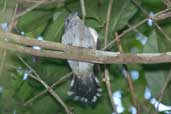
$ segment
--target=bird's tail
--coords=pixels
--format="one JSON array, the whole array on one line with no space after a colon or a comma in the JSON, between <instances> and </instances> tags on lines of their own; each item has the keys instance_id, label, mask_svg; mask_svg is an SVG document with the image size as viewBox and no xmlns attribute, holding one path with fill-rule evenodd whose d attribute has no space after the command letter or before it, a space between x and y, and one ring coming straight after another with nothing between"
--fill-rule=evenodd
<instances>
[{"instance_id":1,"label":"bird's tail","mask_svg":"<svg viewBox=\"0 0 171 114\"><path fill-rule=\"evenodd\" d=\"M73 97L75 101L76 100L80 100L79 101L87 103L88 102L90 103L91 102L93 103L97 101L97 100L101 95L102 89L100 88L98 79L94 76L94 73L93 75L81 78L80 78L77 76L73 76L73 78L71 82L71 87L69 93L68 91L68 95Z\"/></svg>"}]
</instances>

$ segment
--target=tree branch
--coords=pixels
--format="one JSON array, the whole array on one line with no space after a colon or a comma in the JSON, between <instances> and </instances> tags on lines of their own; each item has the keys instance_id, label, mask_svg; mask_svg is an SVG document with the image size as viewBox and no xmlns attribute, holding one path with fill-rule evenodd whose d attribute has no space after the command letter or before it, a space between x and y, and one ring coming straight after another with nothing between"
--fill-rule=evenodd
<instances>
[{"instance_id":1,"label":"tree branch","mask_svg":"<svg viewBox=\"0 0 171 114\"><path fill-rule=\"evenodd\" d=\"M171 62L171 52L161 53L144 53L130 54L126 54L118 52L113 52L96 50L84 48L77 47L64 45L56 42L56 43L48 41L40 41L26 37L21 36L13 34L14 33L8 33L0 32L0 38L1 39L4 38L9 41L14 41L18 43L25 44L26 46L22 46L17 44L10 43L6 43L5 47L3 43L1 40L0 41L0 46L1 48L5 48L12 51L17 52L15 51L28 54L36 56L47 57L63 59L67 59L83 61L96 63L105 64L114 64L112 63L121 64L147 64L162 63L166 63ZM50 49L48 50L43 49L41 50L37 50L27 46L35 46L40 46L42 48ZM59 51L54 51L56 50L61 50Z\"/></svg>"},{"instance_id":2,"label":"tree branch","mask_svg":"<svg viewBox=\"0 0 171 114\"><path fill-rule=\"evenodd\" d=\"M85 21L86 15L85 2L84 0L80 0L80 2L82 13L82 19L84 23Z\"/></svg>"},{"instance_id":3,"label":"tree branch","mask_svg":"<svg viewBox=\"0 0 171 114\"><path fill-rule=\"evenodd\" d=\"M23 64L29 68L29 70L34 74L29 74L29 76L43 85L47 90L56 100L57 101L62 105L65 110L67 114L72 114L67 106L60 97L47 83L43 81L37 73L30 65L25 62L25 60L18 56L18 58L19 58L22 63L23 61Z\"/></svg>"},{"instance_id":4,"label":"tree branch","mask_svg":"<svg viewBox=\"0 0 171 114\"><path fill-rule=\"evenodd\" d=\"M17 19L26 14L38 7L44 4L49 3L57 2L58 3L62 3L65 1L63 0L51 0L53 1L46 0L43 0L35 2L32 6L26 9L20 13L16 15L15 19ZM31 1L30 0L30 2L31 2ZM33 1L32 0L32 2L33 2Z\"/></svg>"},{"instance_id":5,"label":"tree branch","mask_svg":"<svg viewBox=\"0 0 171 114\"><path fill-rule=\"evenodd\" d=\"M133 84L131 77L131 75L126 64L121 65L123 66L124 74L124 75L127 80L129 88L131 95L131 99L133 104L136 108L137 112L136 114L139 114L139 109L136 98ZM118 49L122 54L124 51L121 44L120 40L117 40L117 45ZM116 39L118 36L118 35L116 32L115 35Z\"/></svg>"},{"instance_id":6,"label":"tree branch","mask_svg":"<svg viewBox=\"0 0 171 114\"><path fill-rule=\"evenodd\" d=\"M109 95L110 102L112 106L113 112L117 114L118 114L115 104L115 102L112 95L113 93L112 94L112 89L110 81L109 71L107 67L107 65L105 65L104 68L104 75L106 87L108 92L108 97ZM113 2L113 0L110 0L108 6L108 8L106 18L105 34L104 37L104 46L106 46L108 42L108 37L109 29L109 25L111 14Z\"/></svg>"},{"instance_id":7,"label":"tree branch","mask_svg":"<svg viewBox=\"0 0 171 114\"><path fill-rule=\"evenodd\" d=\"M71 77L72 73L71 71L70 73L69 73L64 76L63 76L58 80L49 87L51 88L48 88L41 92L36 95L24 103L24 107L25 106L31 103L38 98L48 92L48 89L51 89L57 85L64 81L70 77Z\"/></svg>"},{"instance_id":8,"label":"tree branch","mask_svg":"<svg viewBox=\"0 0 171 114\"><path fill-rule=\"evenodd\" d=\"M110 42L103 48L101 49L104 50L105 50L111 47L115 42L126 34L138 27L146 22L149 18L146 18L144 19L130 28L129 28L124 31L119 35L118 36L116 39L114 39ZM162 15L167 12L170 12L171 9L169 8L166 9L161 11L153 15L155 16L151 17L153 20L157 21L162 20L168 18L168 16L166 16L162 18L161 19L161 15Z\"/></svg>"}]
</instances>

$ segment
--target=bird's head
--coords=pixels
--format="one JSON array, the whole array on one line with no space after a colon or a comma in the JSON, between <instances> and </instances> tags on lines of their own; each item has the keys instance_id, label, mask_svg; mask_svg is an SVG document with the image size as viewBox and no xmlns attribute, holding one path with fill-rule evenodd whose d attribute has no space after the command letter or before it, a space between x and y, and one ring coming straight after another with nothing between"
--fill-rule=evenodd
<instances>
[{"instance_id":1,"label":"bird's head","mask_svg":"<svg viewBox=\"0 0 171 114\"><path fill-rule=\"evenodd\" d=\"M81 21L80 17L79 17L77 12L72 12L74 13L70 13L65 20L65 29L67 29L71 28L76 25L80 23L81 23Z\"/></svg>"}]
</instances>

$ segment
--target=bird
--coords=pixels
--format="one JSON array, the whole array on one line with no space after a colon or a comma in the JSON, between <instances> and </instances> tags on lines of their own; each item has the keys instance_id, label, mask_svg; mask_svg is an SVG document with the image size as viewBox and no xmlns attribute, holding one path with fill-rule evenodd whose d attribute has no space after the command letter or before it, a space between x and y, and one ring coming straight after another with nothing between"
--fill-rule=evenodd
<instances>
[{"instance_id":1,"label":"bird","mask_svg":"<svg viewBox=\"0 0 171 114\"><path fill-rule=\"evenodd\" d=\"M95 103L101 95L102 91L98 80L93 70L94 68L94 63L81 61L73 60L67 60L67 62L68 62L73 74L72 79L70 84L70 88L68 92L68 95L73 97L74 100L83 102L88 103ZM79 17L77 12L73 12L75 13L70 13L66 18L64 24L64 32L62 36L62 44L74 46L87 48L94 49L96 50L98 38L98 35L96 31L92 28L85 25L83 21Z\"/></svg>"}]
</instances>

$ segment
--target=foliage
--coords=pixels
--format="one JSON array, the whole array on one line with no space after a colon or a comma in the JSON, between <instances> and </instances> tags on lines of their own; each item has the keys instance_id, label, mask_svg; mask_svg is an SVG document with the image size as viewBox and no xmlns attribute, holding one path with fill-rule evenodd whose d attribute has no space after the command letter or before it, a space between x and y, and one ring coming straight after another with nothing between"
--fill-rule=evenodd
<instances>
[{"instance_id":1,"label":"foliage","mask_svg":"<svg viewBox=\"0 0 171 114\"><path fill-rule=\"evenodd\" d=\"M7 53L5 60L4 70L0 72L0 88L3 88L2 94L0 89L0 113L5 114L13 113L22 114L53 114L57 113L64 114L65 112L61 106L47 93L34 101L34 102L27 106L23 106L24 103L38 93L44 90L43 86L34 80L30 78L23 80L24 73L29 70L18 58L17 56L21 56L40 76L49 86L66 74L70 72L70 69L65 60L59 60L48 58L41 58L17 53L15 54ZM41 36L46 40L57 42L61 42L61 36L63 33L63 29L65 18L71 11L77 11L81 16L81 8L79 0L67 0L63 3L55 3L42 5L29 12L18 19L14 32L18 34L25 33L24 35L34 38ZM128 33L120 40L125 53L131 53L142 52L146 53L165 52L170 51L171 48L170 43L158 29L154 26L149 26L145 23L133 31ZM157 98L158 97L170 70L170 63L165 64L143 65L133 65L131 64L127 65L130 71L135 70L139 72L139 78L133 81L135 89L135 94L139 103L143 104L141 114L147 114L146 109L150 110L151 105L147 102L144 102L144 91L147 85L151 89L152 95ZM115 32L121 33L128 28L128 24L134 25L146 17L138 7L130 0L114 0L109 27L109 41L113 40ZM86 114L90 113L105 114L111 114L112 110L105 85L101 80L101 84L103 89L103 95L96 104L83 104L74 101L66 95L69 88L69 79L54 88L55 90L68 106L72 108L76 114ZM86 14L86 25L93 27L98 31L100 39L101 47L103 47L104 35L108 5L109 1L107 0L85 0ZM128 88L127 80L125 80L122 65L111 64L109 68L113 93L118 90L122 92L122 102L125 110L124 114L129 113L129 109L132 105L130 92ZM9 22L11 21L16 4L16 0L0 0L0 23ZM147 11L157 13L155 12L163 10L167 7L158 0L143 0L139 2ZM162 98L161 102L167 105L171 105L170 83L169 83ZM160 23L159 24L169 37L171 36L170 31L171 28L169 19ZM18 7L22 11L31 6L30 3L21 2ZM98 73L98 78L103 81L103 65L101 65L101 69ZM114 51L118 51L117 47L115 43L111 50ZM148 38L146 43L142 43L142 37ZM1 54L0 59L2 61L4 56ZM0 50L0 52L4 54L5 50ZM152 107L151 114L155 111Z\"/></svg>"}]
</instances>

